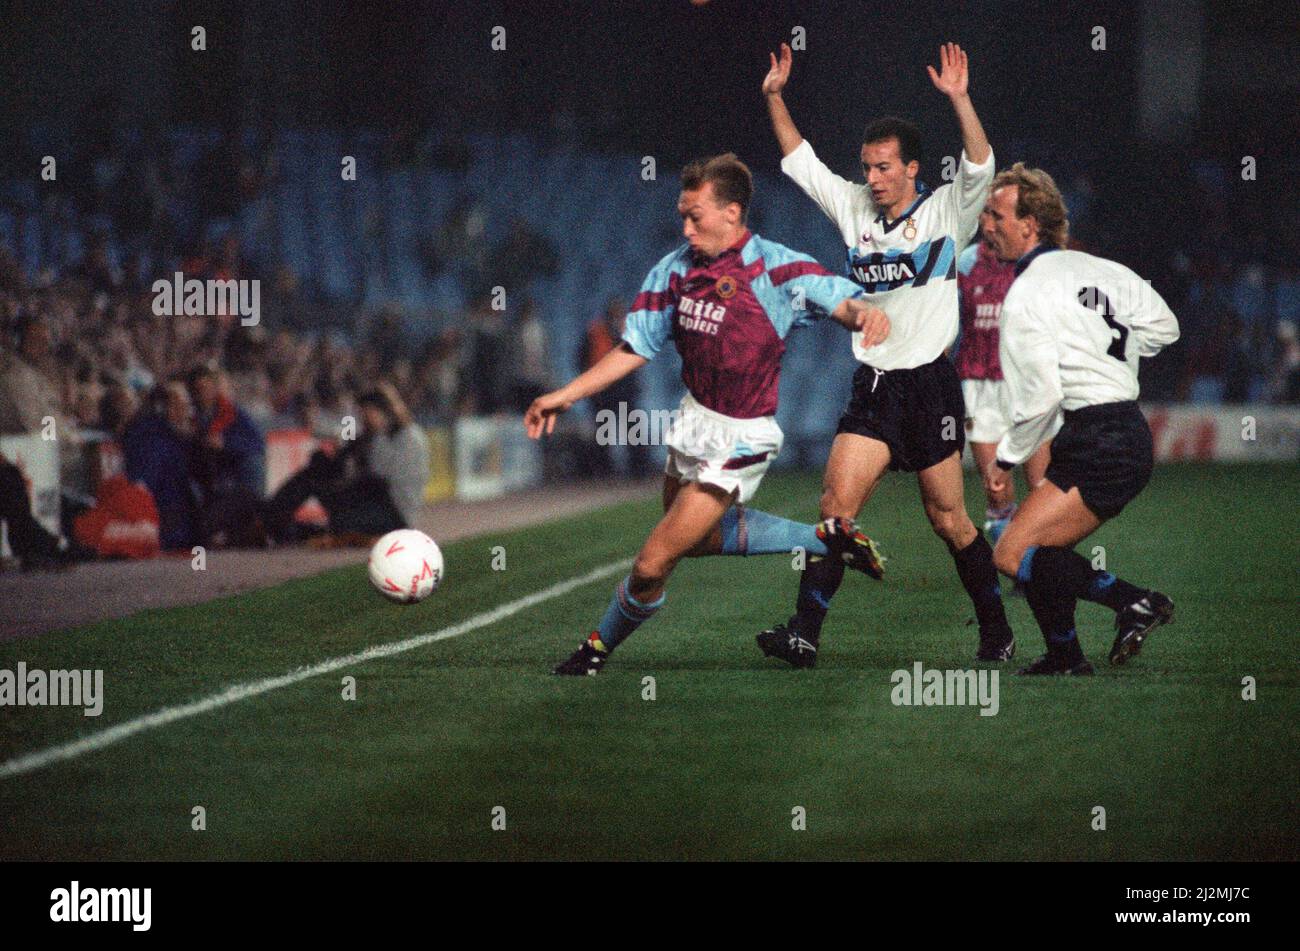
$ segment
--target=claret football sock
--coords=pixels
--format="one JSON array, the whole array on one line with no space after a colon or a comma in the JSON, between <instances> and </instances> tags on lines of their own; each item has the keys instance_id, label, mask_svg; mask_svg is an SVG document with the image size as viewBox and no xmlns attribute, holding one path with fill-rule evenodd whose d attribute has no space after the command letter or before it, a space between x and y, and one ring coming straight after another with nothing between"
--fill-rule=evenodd
<instances>
[{"instance_id":1,"label":"claret football sock","mask_svg":"<svg viewBox=\"0 0 1300 951\"><path fill-rule=\"evenodd\" d=\"M666 601L666 592L653 602L645 605L632 597L629 590L630 576L617 584L611 603L601 620L593 640L599 639L598 649L610 651L653 615Z\"/></svg>"},{"instance_id":2,"label":"claret football sock","mask_svg":"<svg viewBox=\"0 0 1300 951\"><path fill-rule=\"evenodd\" d=\"M775 516L762 511L734 505L724 514L722 522L722 554L755 555L791 552L800 547L809 555L825 555L829 549L816 535L815 526Z\"/></svg>"},{"instance_id":3,"label":"claret football sock","mask_svg":"<svg viewBox=\"0 0 1300 951\"><path fill-rule=\"evenodd\" d=\"M1097 603L1118 611L1141 599L1146 592L1108 572L1094 569L1084 557L1071 549L1055 546L1038 546L1027 558L1030 564L1021 567L1035 580L1064 595Z\"/></svg>"},{"instance_id":4,"label":"claret football sock","mask_svg":"<svg viewBox=\"0 0 1300 951\"><path fill-rule=\"evenodd\" d=\"M1007 626L1007 621L1001 597L1001 591L991 549L987 540L977 533L973 542L961 550L950 549L961 581L973 603L981 629Z\"/></svg>"}]
</instances>

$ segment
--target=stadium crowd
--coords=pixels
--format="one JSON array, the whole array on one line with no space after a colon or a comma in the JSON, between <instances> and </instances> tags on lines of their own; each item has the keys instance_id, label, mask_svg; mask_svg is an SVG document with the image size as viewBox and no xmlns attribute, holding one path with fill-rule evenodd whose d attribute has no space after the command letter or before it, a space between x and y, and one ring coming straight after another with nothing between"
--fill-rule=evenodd
<instances>
[{"instance_id":1,"label":"stadium crowd","mask_svg":"<svg viewBox=\"0 0 1300 951\"><path fill-rule=\"evenodd\" d=\"M494 310L487 261L509 262L511 287L525 287L563 265L554 245L520 216L497 245L489 242L472 190L466 185L437 226L417 240L426 276L451 275L470 304L413 348L399 303L374 308L330 299L320 288L306 287L281 260L249 260L233 223L247 204L272 191L281 172L271 147L260 153L233 135L223 135L185 178L172 175L149 148L126 149L108 132L81 143L94 175L40 191L41 213L80 236L80 258L60 267L25 268L11 241L0 235L0 434L40 433L50 417L62 452L65 531L93 499L76 496L81 439L108 437L122 444L130 477L174 461L169 475L151 474L159 510L198 493L200 510L191 522L160 511L162 548L182 548L200 541L246 545L260 540L237 530L265 489L264 433L278 428L302 428L323 441L338 441L343 420L363 416L362 397L404 423L445 424L465 415L521 412L555 375L547 326L525 294L511 311ZM1192 179L1197 190L1180 206L1198 220L1215 221L1222 232L1160 247L1153 279L1185 327L1184 337L1144 370L1144 393L1157 400L1300 402L1300 274L1292 259L1272 259L1245 241L1234 241L1235 216L1221 214L1224 190L1211 179ZM160 316L154 312L152 283L177 271L196 279L258 279L262 287L259 323L245 327L237 316ZM425 151L386 144L384 162L465 171L473 165L472 149L461 139L450 138ZM606 314L594 314L584 339L561 344L584 366L615 340L622 304L611 300ZM1079 230L1087 246L1132 246L1144 240L1106 221ZM347 310L342 329L322 330L319 314ZM1105 194L1094 195L1079 220L1102 219ZM610 472L613 463L603 448L588 457L589 470ZM181 200L193 203L190 226L181 227L174 209ZM637 401L635 387L617 397ZM1096 189L1084 179L1078 195ZM232 501L231 486L246 494Z\"/></svg>"},{"instance_id":2,"label":"stadium crowd","mask_svg":"<svg viewBox=\"0 0 1300 951\"><path fill-rule=\"evenodd\" d=\"M63 485L77 487L85 441L110 438L122 446L126 475L149 486L159 511L162 548L181 549L196 544L259 544L263 527L247 533L249 509L265 490L265 432L276 429L303 429L324 442L339 442L348 423L360 431L367 401L414 428L413 407L423 423L444 423L460 415L520 410L547 384L544 333L529 304L508 335L505 318L484 300L472 310L466 325L452 327L409 355L396 310L381 310L356 342L298 331L281 315L302 306L293 281L282 271L274 278L263 309L264 322L245 327L236 316L161 316L154 313L148 284L106 266L102 254L92 249L79 269L29 282L7 248L0 248L0 435L49 432L59 441ZM238 279L247 272L232 236L180 263L183 273L203 278ZM423 472L414 491L418 497L427 476L427 449L421 441L417 455L402 461L402 472ZM65 526L91 501L66 490L63 507ZM412 506L400 503L396 528L413 520ZM42 544L35 558L54 555L50 544Z\"/></svg>"}]
</instances>

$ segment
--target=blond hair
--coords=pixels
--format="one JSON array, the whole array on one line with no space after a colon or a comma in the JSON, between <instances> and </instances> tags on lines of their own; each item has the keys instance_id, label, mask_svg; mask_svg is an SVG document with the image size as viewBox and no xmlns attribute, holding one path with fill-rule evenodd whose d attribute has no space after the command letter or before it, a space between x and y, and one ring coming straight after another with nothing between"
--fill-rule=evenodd
<instances>
[{"instance_id":1,"label":"blond hair","mask_svg":"<svg viewBox=\"0 0 1300 951\"><path fill-rule=\"evenodd\" d=\"M1015 186L1018 190L1015 213L1020 218L1032 216L1037 222L1040 239L1045 243L1062 249L1067 245L1069 228L1068 213L1060 191L1050 174L1043 170L1027 166L1022 162L1018 162L998 173L992 182L990 193L1005 186Z\"/></svg>"},{"instance_id":2,"label":"blond hair","mask_svg":"<svg viewBox=\"0 0 1300 951\"><path fill-rule=\"evenodd\" d=\"M740 206L741 211L740 220L745 221L754 190L752 175L747 166L732 152L691 161L681 171L681 181L683 189L692 191L702 187L705 182L712 182L717 202L721 208L733 202Z\"/></svg>"}]
</instances>

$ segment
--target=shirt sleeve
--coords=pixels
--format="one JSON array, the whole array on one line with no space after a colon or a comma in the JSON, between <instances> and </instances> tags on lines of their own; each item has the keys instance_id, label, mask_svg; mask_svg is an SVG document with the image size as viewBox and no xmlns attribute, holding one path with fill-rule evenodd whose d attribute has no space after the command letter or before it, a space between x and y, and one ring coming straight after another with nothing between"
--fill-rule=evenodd
<instances>
[{"instance_id":1,"label":"shirt sleeve","mask_svg":"<svg viewBox=\"0 0 1300 951\"><path fill-rule=\"evenodd\" d=\"M830 314L845 298L865 296L863 289L855 283L832 273L810 256L771 242L764 242L763 251L770 291L754 290L782 339L795 327L807 326L819 318Z\"/></svg>"},{"instance_id":2,"label":"shirt sleeve","mask_svg":"<svg viewBox=\"0 0 1300 951\"><path fill-rule=\"evenodd\" d=\"M968 276L971 272L977 262L978 256L978 244L970 244L959 255L957 261L958 273L963 276Z\"/></svg>"},{"instance_id":3,"label":"shirt sleeve","mask_svg":"<svg viewBox=\"0 0 1300 951\"><path fill-rule=\"evenodd\" d=\"M1129 318L1130 331L1137 342L1138 356L1145 358L1153 357L1165 347L1179 340L1180 330L1177 319L1162 297L1148 284L1134 275L1133 279L1143 290L1138 296L1137 305Z\"/></svg>"},{"instance_id":4,"label":"shirt sleeve","mask_svg":"<svg viewBox=\"0 0 1300 951\"><path fill-rule=\"evenodd\" d=\"M810 143L805 139L796 149L782 159L781 170L798 185L837 225L852 219L855 197L859 187L832 172L816 155Z\"/></svg>"},{"instance_id":5,"label":"shirt sleeve","mask_svg":"<svg viewBox=\"0 0 1300 951\"><path fill-rule=\"evenodd\" d=\"M1007 299L1002 308L999 350L1004 379L1009 391L1013 425L999 442L996 456L999 462L1014 465L1022 463L1059 428L1060 406L1063 396L1060 380L1057 348L1050 324L1034 311L1034 300Z\"/></svg>"},{"instance_id":6,"label":"shirt sleeve","mask_svg":"<svg viewBox=\"0 0 1300 951\"><path fill-rule=\"evenodd\" d=\"M942 187L944 204L954 225L953 233L957 240L959 252L967 246L977 230L980 213L984 206L995 171L995 158L991 151L984 163L977 164L970 161L963 150L961 154L955 179L952 183Z\"/></svg>"},{"instance_id":7,"label":"shirt sleeve","mask_svg":"<svg viewBox=\"0 0 1300 951\"><path fill-rule=\"evenodd\" d=\"M666 256L649 272L627 316L622 338L636 354L650 361L654 358L671 334L678 296L672 277L681 259L681 249Z\"/></svg>"},{"instance_id":8,"label":"shirt sleeve","mask_svg":"<svg viewBox=\"0 0 1300 951\"><path fill-rule=\"evenodd\" d=\"M792 326L796 327L809 325L819 318L829 316L844 299L865 297L863 289L853 282L831 273L813 261L812 268L784 281L780 286L785 289L795 316Z\"/></svg>"}]
</instances>

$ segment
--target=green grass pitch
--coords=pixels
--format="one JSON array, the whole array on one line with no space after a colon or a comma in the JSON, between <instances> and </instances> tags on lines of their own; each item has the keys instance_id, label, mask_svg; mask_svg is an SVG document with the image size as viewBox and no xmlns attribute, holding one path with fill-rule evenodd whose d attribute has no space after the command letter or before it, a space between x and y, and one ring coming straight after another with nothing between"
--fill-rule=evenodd
<instances>
[{"instance_id":1,"label":"green grass pitch","mask_svg":"<svg viewBox=\"0 0 1300 951\"><path fill-rule=\"evenodd\" d=\"M890 475L862 518L890 559L883 584L850 573L835 604L816 671L792 671L758 654L753 634L787 615L798 580L788 556L685 561L670 583L668 607L625 644L600 678L558 679L547 673L600 617L616 576L592 583L469 633L295 683L0 782L0 859L534 859L1296 859L1300 853L1296 820L1300 699L1296 660L1299 480L1296 466L1159 467L1148 491L1079 550L1104 545L1108 569L1168 592L1177 602L1176 623L1158 630L1129 667L1106 667L1112 614L1096 605L1079 605L1080 639L1099 670L1095 679L1020 679L1002 669L999 714L981 718L976 707L898 707L890 704L891 672L921 660L929 669L974 667L975 627L948 555L923 518L914 477ZM154 612L0 646L0 668L103 668L106 702L98 720L67 708L0 709L0 762L86 735L152 712L373 646L441 629L633 553L659 512L652 498L571 520L448 546L446 585L423 606L391 606L369 590L362 565L197 607ZM819 474L772 474L753 504L784 515L815 516ZM1041 652L1041 638L1022 599L1008 601L1022 662ZM983 512L974 475L967 482L969 511ZM505 546L506 571L490 569L495 545ZM343 700L342 677L355 676L357 699ZM206 809L206 831L191 829L193 807ZM1242 677L1256 678L1257 699L1243 700ZM1105 807L1106 830L1093 830L1094 806ZM644 677L655 677L655 700L642 699ZM796 806L806 811L806 830L792 829ZM504 808L505 829L493 829L494 808Z\"/></svg>"}]
</instances>

